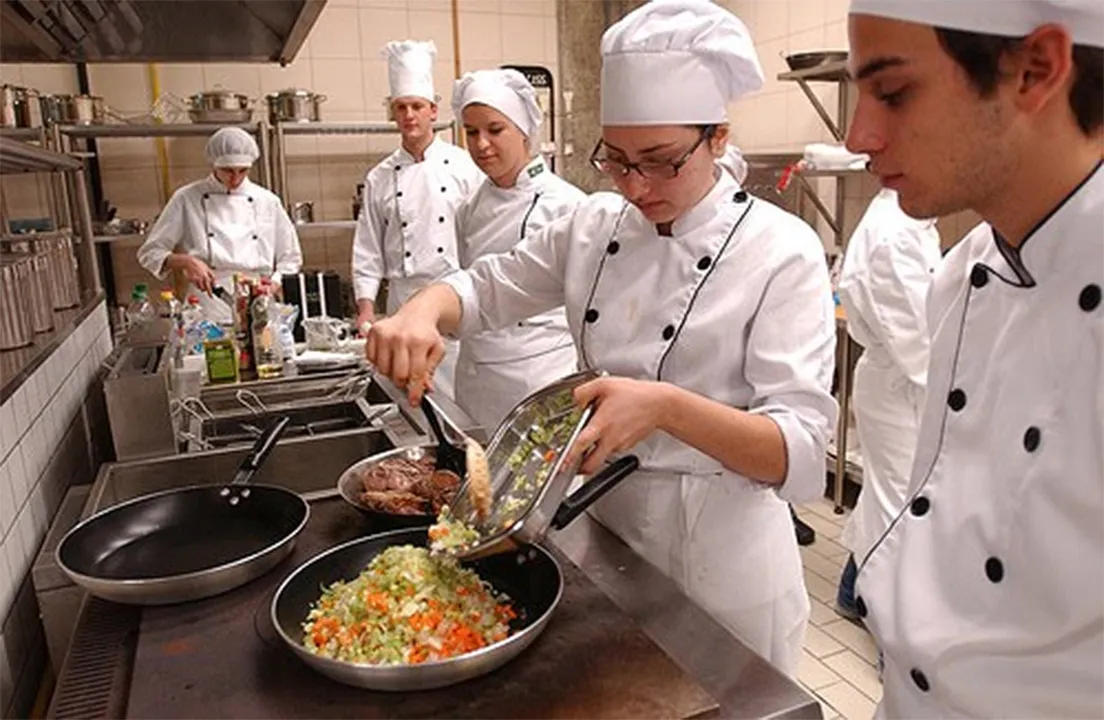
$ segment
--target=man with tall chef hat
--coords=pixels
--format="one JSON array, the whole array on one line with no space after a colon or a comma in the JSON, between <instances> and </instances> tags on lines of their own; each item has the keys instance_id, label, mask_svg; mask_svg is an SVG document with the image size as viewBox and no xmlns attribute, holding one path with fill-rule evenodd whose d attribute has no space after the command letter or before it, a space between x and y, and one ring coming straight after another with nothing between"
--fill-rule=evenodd
<instances>
[{"instance_id":1,"label":"man with tall chef hat","mask_svg":"<svg viewBox=\"0 0 1104 720\"><path fill-rule=\"evenodd\" d=\"M461 202L473 192L483 176L465 151L437 137L432 125L438 118L438 97L434 90L433 67L436 51L434 42L408 40L387 42L382 52L387 61L390 93L388 100L389 113L401 133L401 146L370 170L366 176L362 207L354 237L352 264L358 328L375 320L374 304L383 278L387 280L387 313L392 313L421 288L458 266L454 216ZM438 390L452 397L456 349L453 344L434 377Z\"/></svg>"},{"instance_id":2,"label":"man with tall chef hat","mask_svg":"<svg viewBox=\"0 0 1104 720\"><path fill-rule=\"evenodd\" d=\"M189 285L188 293L196 295L208 320L219 323L232 322L232 309L227 303L212 294L216 286L230 290L234 272L273 277L277 282L280 274L299 272L302 264L302 253L295 228L278 196L248 179L248 173L261 154L252 135L239 128L225 127L216 131L206 143L206 157L213 169L209 176L179 188L170 198L137 253L138 263L161 280L171 271L181 271Z\"/></svg>"},{"instance_id":3,"label":"man with tall chef hat","mask_svg":"<svg viewBox=\"0 0 1104 720\"><path fill-rule=\"evenodd\" d=\"M707 0L655 0L636 9L606 31L602 39L601 140L590 157L595 168L613 180L618 192L591 194L571 213L515 245L510 253L485 256L423 291L392 317L373 325L365 350L378 369L418 397L443 347L442 333L469 334L502 328L563 304L582 366L609 373L575 390L579 405L595 404L595 412L572 451L585 475L597 471L613 456L636 454L642 467L603 497L593 509L598 520L667 576L723 626L787 674L795 672L810 608L787 500L804 501L823 493L825 452L838 409L830 392L835 343L834 310L822 242L802 220L742 190L733 173L719 165L728 137L728 103L762 86L762 71L748 30L734 14Z\"/></svg>"},{"instance_id":4,"label":"man with tall chef hat","mask_svg":"<svg viewBox=\"0 0 1104 720\"><path fill-rule=\"evenodd\" d=\"M900 209L897 192L884 188L874 196L847 243L838 286L840 300L846 312L848 334L865 349L856 366L853 385L853 405L862 455L862 487L856 506L847 521L840 541L850 552L838 586L836 611L849 619L860 620L854 598L856 559L861 559L886 530L904 504L924 401L930 341L926 318L926 297L941 261L940 238L935 219L913 219Z\"/></svg>"},{"instance_id":5,"label":"man with tall chef hat","mask_svg":"<svg viewBox=\"0 0 1104 720\"><path fill-rule=\"evenodd\" d=\"M847 143L850 150L870 155L873 171L912 217L932 217L970 208L985 220L949 253L929 295L928 319L932 333L927 396L905 507L860 564L855 605L885 653L883 717L1104 717L1104 274L1104 4L1096 0L851 0L849 62L860 92Z\"/></svg>"},{"instance_id":6,"label":"man with tall chef hat","mask_svg":"<svg viewBox=\"0 0 1104 720\"><path fill-rule=\"evenodd\" d=\"M543 116L534 87L519 71L510 68L468 72L455 83L452 101L454 115L462 124L471 158L487 177L457 212L457 240L461 267L470 267L478 257L505 252L574 209L586 194L575 186L554 174L536 148ZM457 403L491 435L514 406L529 394L575 371L577 356L562 306L501 329L467 336L461 344L457 362L455 390Z\"/></svg>"}]
</instances>

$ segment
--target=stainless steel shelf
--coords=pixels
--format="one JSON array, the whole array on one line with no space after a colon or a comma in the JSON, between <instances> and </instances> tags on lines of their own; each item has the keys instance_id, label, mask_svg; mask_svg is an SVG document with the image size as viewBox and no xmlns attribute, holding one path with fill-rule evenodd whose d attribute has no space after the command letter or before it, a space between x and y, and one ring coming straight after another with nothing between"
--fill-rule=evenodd
<instances>
[{"instance_id":1,"label":"stainless steel shelf","mask_svg":"<svg viewBox=\"0 0 1104 720\"><path fill-rule=\"evenodd\" d=\"M41 128L22 128L0 127L0 137L9 138L17 140L39 140L44 138L44 130Z\"/></svg>"},{"instance_id":2,"label":"stainless steel shelf","mask_svg":"<svg viewBox=\"0 0 1104 720\"><path fill-rule=\"evenodd\" d=\"M811 68L780 73L776 78L783 81L830 82L840 82L847 81L849 77L846 60L827 63Z\"/></svg>"},{"instance_id":3,"label":"stainless steel shelf","mask_svg":"<svg viewBox=\"0 0 1104 720\"><path fill-rule=\"evenodd\" d=\"M357 221L353 220L341 220L337 221L321 221L306 223L295 223L295 227L297 231L304 230L310 231L311 230L351 230L355 229L357 225Z\"/></svg>"},{"instance_id":4,"label":"stainless steel shelf","mask_svg":"<svg viewBox=\"0 0 1104 720\"><path fill-rule=\"evenodd\" d=\"M207 124L191 123L169 124L111 124L68 126L60 126L60 133L75 138L145 138L168 137L206 137L223 127L237 127L253 134L264 134L265 126L263 122L253 122L240 124Z\"/></svg>"},{"instance_id":5,"label":"stainless steel shelf","mask_svg":"<svg viewBox=\"0 0 1104 720\"><path fill-rule=\"evenodd\" d=\"M144 240L147 235L143 233L126 233L122 234L102 235L97 235L93 237L93 242L97 244L104 244L122 241L139 240Z\"/></svg>"},{"instance_id":6,"label":"stainless steel shelf","mask_svg":"<svg viewBox=\"0 0 1104 720\"><path fill-rule=\"evenodd\" d=\"M84 166L79 160L64 154L32 145L6 137L0 137L0 174L78 170Z\"/></svg>"},{"instance_id":7,"label":"stainless steel shelf","mask_svg":"<svg viewBox=\"0 0 1104 720\"><path fill-rule=\"evenodd\" d=\"M280 122L276 128L285 135L320 135L395 134L399 132L398 128L393 122ZM451 129L453 125L449 122L438 122L433 125L434 130L442 131Z\"/></svg>"}]
</instances>

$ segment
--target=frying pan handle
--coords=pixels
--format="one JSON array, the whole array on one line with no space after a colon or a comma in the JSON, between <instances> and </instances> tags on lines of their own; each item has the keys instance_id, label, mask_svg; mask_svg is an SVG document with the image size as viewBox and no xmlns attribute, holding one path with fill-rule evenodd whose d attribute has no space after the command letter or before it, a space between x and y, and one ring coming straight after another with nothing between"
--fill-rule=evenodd
<instances>
[{"instance_id":1,"label":"frying pan handle","mask_svg":"<svg viewBox=\"0 0 1104 720\"><path fill-rule=\"evenodd\" d=\"M556 530L561 530L569 524L588 507L612 489L623 479L639 468L638 456L629 455L621 458L608 465L594 475L582 486L562 501L551 522L551 527Z\"/></svg>"},{"instance_id":2,"label":"frying pan handle","mask_svg":"<svg viewBox=\"0 0 1104 720\"><path fill-rule=\"evenodd\" d=\"M281 416L269 425L258 439L240 465L237 473L231 484L235 485L248 483L252 477L265 461L286 429L290 421L289 416Z\"/></svg>"}]
</instances>

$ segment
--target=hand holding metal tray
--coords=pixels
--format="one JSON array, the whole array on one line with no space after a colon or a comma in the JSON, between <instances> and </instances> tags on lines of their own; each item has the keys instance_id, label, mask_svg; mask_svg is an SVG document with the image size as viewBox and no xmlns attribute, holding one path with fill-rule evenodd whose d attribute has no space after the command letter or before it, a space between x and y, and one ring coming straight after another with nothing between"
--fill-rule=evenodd
<instances>
[{"instance_id":1,"label":"hand holding metal tray","mask_svg":"<svg viewBox=\"0 0 1104 720\"><path fill-rule=\"evenodd\" d=\"M533 544L543 538L549 527L558 530L565 527L588 507L637 469L639 462L635 456L625 456L609 464L569 496L565 497L577 470L577 463L569 467L566 463L567 452L592 416L593 406L580 410L574 402L574 388L603 375L596 371L588 370L568 376L537 391L520 402L498 427L486 450L492 497L490 514L483 518L469 496L467 477L461 486L450 512L452 518L479 533L477 541L441 551L464 558L474 558L511 550L522 544Z\"/></svg>"}]
</instances>

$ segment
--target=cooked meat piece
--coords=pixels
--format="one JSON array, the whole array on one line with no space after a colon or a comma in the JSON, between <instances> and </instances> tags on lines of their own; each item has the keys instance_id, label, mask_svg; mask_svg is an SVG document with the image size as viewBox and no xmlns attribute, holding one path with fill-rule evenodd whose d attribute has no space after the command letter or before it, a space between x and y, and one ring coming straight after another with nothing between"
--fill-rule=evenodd
<instances>
[{"instance_id":1,"label":"cooked meat piece","mask_svg":"<svg viewBox=\"0 0 1104 720\"><path fill-rule=\"evenodd\" d=\"M378 512L396 515L422 515L427 514L428 508L427 500L413 493L404 491L366 491L361 494L360 501L370 509Z\"/></svg>"},{"instance_id":2,"label":"cooked meat piece","mask_svg":"<svg viewBox=\"0 0 1104 720\"><path fill-rule=\"evenodd\" d=\"M428 476L424 478L413 488L413 492L429 500L433 507L434 515L438 514L443 506L452 502L461 481L457 474L447 470L435 470Z\"/></svg>"},{"instance_id":3,"label":"cooked meat piece","mask_svg":"<svg viewBox=\"0 0 1104 720\"><path fill-rule=\"evenodd\" d=\"M363 473L362 478L363 487L366 491L383 492L391 491L410 492L417 482L423 479L433 472L434 466L434 457L427 456L415 461L400 457L391 458L372 467Z\"/></svg>"}]
</instances>

